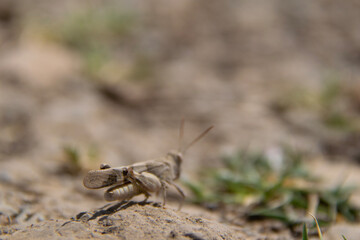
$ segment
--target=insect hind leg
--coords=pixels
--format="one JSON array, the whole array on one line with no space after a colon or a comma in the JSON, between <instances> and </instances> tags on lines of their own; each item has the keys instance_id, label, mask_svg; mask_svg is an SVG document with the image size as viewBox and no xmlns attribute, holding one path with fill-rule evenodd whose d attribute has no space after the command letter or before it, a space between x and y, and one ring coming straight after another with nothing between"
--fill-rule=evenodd
<instances>
[{"instance_id":1,"label":"insect hind leg","mask_svg":"<svg viewBox=\"0 0 360 240\"><path fill-rule=\"evenodd\" d=\"M162 181L161 184L161 188L163 200L163 207L165 206L166 202L167 189L168 187L166 182L164 181Z\"/></svg>"},{"instance_id":2,"label":"insect hind leg","mask_svg":"<svg viewBox=\"0 0 360 240\"><path fill-rule=\"evenodd\" d=\"M138 187L142 189L146 197L148 197L150 191L151 192L157 192L161 189L162 185L160 180L157 176L153 174L148 172L144 172L140 173L136 172L131 168L129 168L128 174L128 178L132 183L137 185Z\"/></svg>"}]
</instances>

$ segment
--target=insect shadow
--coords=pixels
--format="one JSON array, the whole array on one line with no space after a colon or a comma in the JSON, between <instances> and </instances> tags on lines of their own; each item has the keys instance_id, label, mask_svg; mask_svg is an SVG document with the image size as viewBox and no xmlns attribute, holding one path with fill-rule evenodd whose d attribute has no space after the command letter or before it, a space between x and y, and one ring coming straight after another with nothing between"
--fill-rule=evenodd
<instances>
[{"instance_id":1,"label":"insect shadow","mask_svg":"<svg viewBox=\"0 0 360 240\"><path fill-rule=\"evenodd\" d=\"M76 215L75 220L84 220L88 221L96 219L103 216L111 215L122 210L124 210L132 206L137 205L143 206L147 205L151 205L155 207L160 207L160 204L155 202L149 202L143 201L139 202L133 201L124 201L113 204L107 204L100 208L90 213L91 212L82 212ZM89 217L89 213L93 215Z\"/></svg>"}]
</instances>

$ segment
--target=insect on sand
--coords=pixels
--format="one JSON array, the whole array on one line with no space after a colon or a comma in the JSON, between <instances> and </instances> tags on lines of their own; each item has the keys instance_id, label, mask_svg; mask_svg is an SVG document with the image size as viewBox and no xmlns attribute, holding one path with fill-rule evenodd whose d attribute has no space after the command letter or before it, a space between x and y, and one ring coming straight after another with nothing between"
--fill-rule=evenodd
<instances>
[{"instance_id":1,"label":"insect on sand","mask_svg":"<svg viewBox=\"0 0 360 240\"><path fill-rule=\"evenodd\" d=\"M182 148L182 144L184 131L184 119L181 122L179 133L179 148L175 151L171 151L165 156L156 160L152 160L136 163L132 165L112 168L107 164L100 164L100 170L92 170L87 173L83 180L83 184L86 188L95 189L110 187L105 191L104 196L105 200L110 201L120 201L129 200L133 197L141 194L145 195L145 202L152 193L162 193L163 201L163 206L165 206L166 200L166 193L168 186L173 186L180 194L183 202L185 195L182 190L174 181L180 177L181 169L181 164L183 160L183 156L187 150L197 142L211 130L214 126L211 126L204 131L184 148ZM181 209L181 203L179 207Z\"/></svg>"}]
</instances>

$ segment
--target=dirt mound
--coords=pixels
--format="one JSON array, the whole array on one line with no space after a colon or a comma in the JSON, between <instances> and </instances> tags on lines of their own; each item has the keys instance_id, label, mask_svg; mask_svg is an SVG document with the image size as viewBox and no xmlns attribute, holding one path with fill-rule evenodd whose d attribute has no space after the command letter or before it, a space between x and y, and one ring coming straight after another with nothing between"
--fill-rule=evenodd
<instances>
[{"instance_id":1,"label":"dirt mound","mask_svg":"<svg viewBox=\"0 0 360 240\"><path fill-rule=\"evenodd\" d=\"M162 207L156 203L146 203L138 204L134 202L123 204L107 205L103 208L90 212L82 212L69 221L64 221L52 220L22 228L3 228L1 232L12 239L60 239L58 238L72 239L89 238L100 239L251 239L250 235L240 228L231 227L217 222L194 216L181 212Z\"/></svg>"}]
</instances>

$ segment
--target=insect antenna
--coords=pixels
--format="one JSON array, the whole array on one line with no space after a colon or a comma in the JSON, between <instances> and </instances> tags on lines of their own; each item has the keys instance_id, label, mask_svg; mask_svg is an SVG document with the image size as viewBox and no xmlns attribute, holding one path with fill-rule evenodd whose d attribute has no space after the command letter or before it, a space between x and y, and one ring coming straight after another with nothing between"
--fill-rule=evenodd
<instances>
[{"instance_id":1,"label":"insect antenna","mask_svg":"<svg viewBox=\"0 0 360 240\"><path fill-rule=\"evenodd\" d=\"M191 142L186 146L182 152L184 155L186 151L193 145L206 135L214 126L212 125L203 132Z\"/></svg>"},{"instance_id":2,"label":"insect antenna","mask_svg":"<svg viewBox=\"0 0 360 240\"><path fill-rule=\"evenodd\" d=\"M184 131L184 126L185 122L184 118L182 118L179 131L179 137L178 148L178 152L182 152L183 139Z\"/></svg>"}]
</instances>

